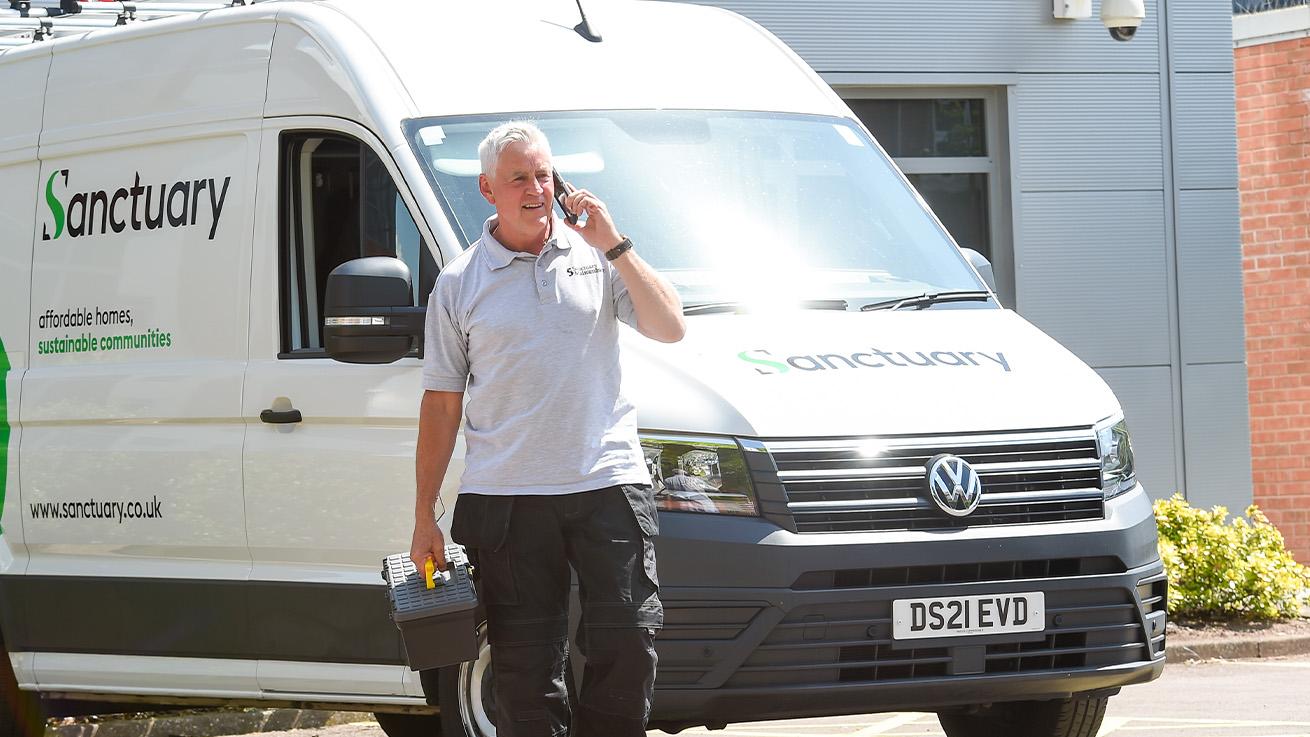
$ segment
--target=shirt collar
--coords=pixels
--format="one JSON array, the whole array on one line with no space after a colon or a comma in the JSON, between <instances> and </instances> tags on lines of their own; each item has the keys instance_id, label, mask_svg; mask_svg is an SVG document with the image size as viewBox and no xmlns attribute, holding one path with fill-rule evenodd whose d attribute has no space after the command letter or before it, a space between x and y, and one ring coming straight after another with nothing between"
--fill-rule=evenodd
<instances>
[{"instance_id":1,"label":"shirt collar","mask_svg":"<svg viewBox=\"0 0 1310 737\"><path fill-rule=\"evenodd\" d=\"M490 269L497 270L506 267L517 257L532 255L508 249L491 234L498 218L494 214L484 222L481 240L485 262ZM561 219L552 214L552 235L543 248L543 252L553 246L562 250L571 249L573 233Z\"/></svg>"}]
</instances>

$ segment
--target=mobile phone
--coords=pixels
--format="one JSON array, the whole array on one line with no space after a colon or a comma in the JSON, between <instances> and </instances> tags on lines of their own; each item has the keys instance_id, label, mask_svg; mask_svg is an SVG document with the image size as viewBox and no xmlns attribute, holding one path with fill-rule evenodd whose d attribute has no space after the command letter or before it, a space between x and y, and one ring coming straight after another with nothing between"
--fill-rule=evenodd
<instances>
[{"instance_id":1,"label":"mobile phone","mask_svg":"<svg viewBox=\"0 0 1310 737\"><path fill-rule=\"evenodd\" d=\"M570 211L565 205L565 196L573 192L574 188L563 180L558 171L552 168L552 174L554 185L554 197L560 208L566 221L571 225L578 223L578 215Z\"/></svg>"}]
</instances>

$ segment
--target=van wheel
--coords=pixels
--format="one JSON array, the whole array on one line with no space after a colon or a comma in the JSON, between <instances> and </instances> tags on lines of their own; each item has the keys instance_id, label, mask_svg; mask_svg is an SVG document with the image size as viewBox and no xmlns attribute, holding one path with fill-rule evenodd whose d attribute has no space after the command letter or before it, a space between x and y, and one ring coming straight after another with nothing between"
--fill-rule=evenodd
<instances>
[{"instance_id":1,"label":"van wheel","mask_svg":"<svg viewBox=\"0 0 1310 737\"><path fill-rule=\"evenodd\" d=\"M45 729L45 716L42 704L38 695L18 688L15 674L2 638L0 638L0 737L42 737Z\"/></svg>"},{"instance_id":2,"label":"van wheel","mask_svg":"<svg viewBox=\"0 0 1310 737\"><path fill-rule=\"evenodd\" d=\"M490 644L487 640L486 627L484 622L478 629L478 659L441 669L439 676L439 698L444 737L493 737L497 734L495 723L497 711L493 689L494 675L492 668Z\"/></svg>"},{"instance_id":3,"label":"van wheel","mask_svg":"<svg viewBox=\"0 0 1310 737\"><path fill-rule=\"evenodd\" d=\"M387 737L443 737L441 718L439 714L404 714L377 712L373 715Z\"/></svg>"},{"instance_id":4,"label":"van wheel","mask_svg":"<svg viewBox=\"0 0 1310 737\"><path fill-rule=\"evenodd\" d=\"M961 711L942 712L938 714L940 724L947 737L990 737L994 735L1005 735L1009 737L1095 737L1105 716L1108 697L1082 694L1067 700L1000 703L971 712Z\"/></svg>"}]
</instances>

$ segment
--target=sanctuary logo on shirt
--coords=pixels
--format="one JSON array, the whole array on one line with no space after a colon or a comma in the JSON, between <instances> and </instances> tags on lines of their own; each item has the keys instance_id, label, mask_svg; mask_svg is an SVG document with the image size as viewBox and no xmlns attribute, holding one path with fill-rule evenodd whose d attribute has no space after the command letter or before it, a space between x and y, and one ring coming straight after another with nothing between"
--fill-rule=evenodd
<instances>
[{"instance_id":1,"label":"sanctuary logo on shirt","mask_svg":"<svg viewBox=\"0 0 1310 737\"><path fill-rule=\"evenodd\" d=\"M584 276L601 273L603 271L601 266L592 264L594 265L590 265L575 267L570 267L566 269L567 276Z\"/></svg>"}]
</instances>

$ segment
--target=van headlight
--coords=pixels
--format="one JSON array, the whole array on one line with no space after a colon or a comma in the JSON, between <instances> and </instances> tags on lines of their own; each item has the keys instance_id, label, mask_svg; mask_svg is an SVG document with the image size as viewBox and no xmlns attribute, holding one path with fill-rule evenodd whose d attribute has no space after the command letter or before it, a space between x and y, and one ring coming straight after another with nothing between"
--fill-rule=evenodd
<instances>
[{"instance_id":1,"label":"van headlight","mask_svg":"<svg viewBox=\"0 0 1310 737\"><path fill-rule=\"evenodd\" d=\"M758 506L743 453L733 439L707 437L641 434L640 440L646 463L654 485L656 501L662 510L753 516L758 514Z\"/></svg>"},{"instance_id":2,"label":"van headlight","mask_svg":"<svg viewBox=\"0 0 1310 737\"><path fill-rule=\"evenodd\" d=\"M1105 500L1110 500L1132 489L1136 483L1133 451L1125 419L1119 418L1099 427L1097 431L1097 442L1101 463L1102 485Z\"/></svg>"}]
</instances>

